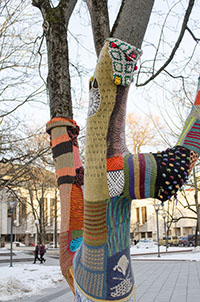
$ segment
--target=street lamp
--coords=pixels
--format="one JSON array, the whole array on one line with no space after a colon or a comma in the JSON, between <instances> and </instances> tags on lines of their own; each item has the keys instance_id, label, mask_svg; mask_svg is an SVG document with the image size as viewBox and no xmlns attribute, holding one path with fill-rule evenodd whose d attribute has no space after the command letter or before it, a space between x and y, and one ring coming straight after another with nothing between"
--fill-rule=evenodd
<instances>
[{"instance_id":1,"label":"street lamp","mask_svg":"<svg viewBox=\"0 0 200 302\"><path fill-rule=\"evenodd\" d=\"M177 245L178 243L178 242L177 238L178 240L177 235L177 224L178 220L175 216L172 221L175 223L175 240L176 240L174 244Z\"/></svg>"},{"instance_id":2,"label":"street lamp","mask_svg":"<svg viewBox=\"0 0 200 302\"><path fill-rule=\"evenodd\" d=\"M14 220L13 222L14 228L15 226L14 231L14 241L16 244L17 239L16 236L17 238L16 234L16 230L17 220Z\"/></svg>"},{"instance_id":3,"label":"street lamp","mask_svg":"<svg viewBox=\"0 0 200 302\"><path fill-rule=\"evenodd\" d=\"M160 206L160 204L155 204L156 219L157 229L157 236L158 250L158 257L160 257L160 249L159 234L159 227L158 214Z\"/></svg>"},{"instance_id":4,"label":"street lamp","mask_svg":"<svg viewBox=\"0 0 200 302\"><path fill-rule=\"evenodd\" d=\"M37 246L38 240L38 229L39 221L37 218L35 221L36 231L35 242L35 246Z\"/></svg>"},{"instance_id":5,"label":"street lamp","mask_svg":"<svg viewBox=\"0 0 200 302\"><path fill-rule=\"evenodd\" d=\"M165 237L166 251L167 253L168 247L168 239L166 225L166 214L164 210L164 207L163 209L163 214L162 214L164 222L164 229Z\"/></svg>"},{"instance_id":6,"label":"street lamp","mask_svg":"<svg viewBox=\"0 0 200 302\"><path fill-rule=\"evenodd\" d=\"M11 215L11 228L10 243L10 267L14 266L12 264L12 259L13 243L13 218L14 210L16 206L18 201L16 200L11 200L9 201L8 201L10 209Z\"/></svg>"},{"instance_id":7,"label":"street lamp","mask_svg":"<svg viewBox=\"0 0 200 302\"><path fill-rule=\"evenodd\" d=\"M138 220L136 224L137 226L137 230L138 238L138 242L140 239L140 232L139 234L140 222Z\"/></svg>"}]
</instances>

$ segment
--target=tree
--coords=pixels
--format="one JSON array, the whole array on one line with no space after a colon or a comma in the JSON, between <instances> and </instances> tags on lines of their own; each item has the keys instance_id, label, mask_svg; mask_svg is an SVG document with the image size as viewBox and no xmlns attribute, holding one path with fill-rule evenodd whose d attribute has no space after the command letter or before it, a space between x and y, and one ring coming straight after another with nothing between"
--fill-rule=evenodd
<instances>
[{"instance_id":1,"label":"tree","mask_svg":"<svg viewBox=\"0 0 200 302\"><path fill-rule=\"evenodd\" d=\"M0 190L6 189L7 190L11 190L17 186L24 181L29 179L29 172L28 167L33 165L33 163L38 166L42 166L44 168L45 163L45 168L51 166L50 153L50 148L48 144L47 137L46 135L40 133L41 129L39 130L32 131L28 133L27 126L20 124L17 120L17 122L9 124L9 119L7 118L1 123L0 134L0 156L1 154L0 163L1 167L0 178Z\"/></svg>"},{"instance_id":2,"label":"tree","mask_svg":"<svg viewBox=\"0 0 200 302\"><path fill-rule=\"evenodd\" d=\"M35 48L38 48L41 40L38 32L38 36L35 40L31 31L31 26L34 21L32 14L29 14L27 8L29 5L28 1L22 0L17 1L15 0L4 0L0 2L1 21L0 30L1 44L0 53L1 57L0 62L1 79L0 84L0 101L1 105L0 118L2 118L15 113L18 109L26 103L33 101L37 102L39 97L44 93L45 89L44 84L38 81L37 86L33 82L34 78L37 77L38 71L36 67L38 63L35 54ZM32 87L29 83L33 83Z\"/></svg>"},{"instance_id":3,"label":"tree","mask_svg":"<svg viewBox=\"0 0 200 302\"><path fill-rule=\"evenodd\" d=\"M57 189L55 177L54 173L48 171L42 168L29 167L29 180L25 181L22 189L28 190L28 196L30 201L27 204L31 210L32 217L34 218L34 221L39 221L36 225L38 236L38 243L46 242L47 238L46 237L46 229L48 225L48 220L49 216L48 212L49 210L47 202L47 195L50 190L55 192L54 196L53 203L51 203L50 208L51 224L53 224L53 219L56 227L57 223ZM55 233L55 228L54 231Z\"/></svg>"},{"instance_id":4,"label":"tree","mask_svg":"<svg viewBox=\"0 0 200 302\"><path fill-rule=\"evenodd\" d=\"M77 248L80 237L75 235L74 231L79 231L79 229L70 229L70 214L72 214L70 206L71 197L70 195L73 190L73 185L77 179L74 167L78 165L78 171L76 168L76 173L80 172L81 164L79 159L70 157L76 149L77 145L76 140L78 129L76 123L72 120L73 116L72 111L68 57L67 28L70 17L77 1L73 0L69 1L59 1L56 7L53 7L50 1L32 0L33 5L39 8L42 14L44 21L44 28L46 36L48 57L48 88L50 100L51 120L47 127L51 136L54 156L57 162L57 173L61 199L61 212L69 213L62 216L62 224L61 229L62 235L61 258L61 267L64 275L73 289L72 274L72 263L73 253ZM99 2L86 0L87 5L90 13L96 51L98 56L104 44L105 39L111 36L113 39L109 47L116 48L122 47L120 40L130 44L135 46L132 58L128 56L127 60L135 61L135 57L140 56L140 49L151 13L154 1L122 1L120 9L112 30L110 32L107 4L106 0ZM95 157L98 163L91 167L91 172L98 167L105 168L105 156L106 152L105 143L105 133L94 136L95 146L89 145L86 139L86 148L93 147L91 154L86 149L85 200L85 218L83 238L84 242L83 246L85 253L84 260L82 255L80 259L81 249L75 261L86 261L91 259L87 253L87 249L84 244L92 242L86 239L91 232L99 228L93 229L87 220L87 208L91 209L92 201L89 197L91 186L93 185L93 194L97 196L95 191L105 184L106 172L99 172L100 178L99 180L89 172L88 165L89 159L92 163L92 151L95 155L99 151L97 147L104 148L102 152L104 155L102 162L100 156ZM125 130L125 123L124 119L126 99L129 87L123 87L119 85L118 92L120 91L119 103L121 100L124 106L116 109L116 111L111 118L111 127L108 131L110 135L107 138L108 150L108 158L110 158L119 151L124 154L126 150L124 142ZM130 267L129 261L124 254L113 269L115 271L121 271L125 276L127 267ZM183 29L177 42L176 47L177 48L183 36L194 2L190 0L183 24ZM95 89L104 86L106 79L100 79L91 78L90 87ZM61 153L66 156L65 165L58 165L61 158ZM104 71L108 68L107 63L104 62L105 70L101 67L102 73L108 81L108 75ZM122 79L118 76L115 76L115 85L121 84ZM103 203L104 207L107 193L101 190ZM174 56L175 50L173 50L172 54L167 62L163 66L164 69ZM103 63L103 57L105 53L105 46L97 68ZM60 152L64 144L69 147L68 152ZM104 228L103 234L104 238L107 229L104 221L101 227ZM102 135L102 146L95 140ZM77 274L77 269L77 262L74 268ZM98 92L96 89L96 99L98 99ZM154 76L159 75L160 69ZM76 248L72 249L71 242ZM113 93L114 87L112 87L111 96ZM104 177L101 184L101 175ZM105 219L105 212L102 213L104 219ZM76 275L76 280L81 274ZM99 240L96 245L103 241ZM117 120L122 123L118 125ZM111 131L117 129L116 133ZM110 202L111 209L111 213L113 209ZM104 259L105 255L99 257ZM105 123L102 128L106 127ZM99 70L95 70L98 74ZM64 171L68 171L63 175ZM102 211L106 211L103 207ZM73 238L72 242L69 238Z\"/></svg>"},{"instance_id":5,"label":"tree","mask_svg":"<svg viewBox=\"0 0 200 302\"><path fill-rule=\"evenodd\" d=\"M128 113L126 122L127 128L127 137L128 147L129 145L132 151L133 149L133 154L141 153L141 151L142 147L146 147L149 146L154 147L158 147L161 143L160 137L158 135L158 128L160 132L162 127L159 125L159 121L157 117L154 118L152 123L152 119L151 116L144 117L142 121L141 117L135 114L129 114Z\"/></svg>"}]
</instances>

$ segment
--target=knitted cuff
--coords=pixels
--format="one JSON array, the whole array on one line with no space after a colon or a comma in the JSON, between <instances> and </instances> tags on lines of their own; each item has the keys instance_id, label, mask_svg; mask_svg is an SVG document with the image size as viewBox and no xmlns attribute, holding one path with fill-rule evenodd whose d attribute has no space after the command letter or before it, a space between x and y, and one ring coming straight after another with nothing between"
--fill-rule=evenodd
<instances>
[{"instance_id":1,"label":"knitted cuff","mask_svg":"<svg viewBox=\"0 0 200 302\"><path fill-rule=\"evenodd\" d=\"M51 144L53 156L55 163L58 186L65 183L69 183L71 184L75 183L79 186L83 185L83 170L82 165L79 154L77 138L79 133L79 127L76 122L65 118L54 118L47 123L46 130L50 134Z\"/></svg>"}]
</instances>

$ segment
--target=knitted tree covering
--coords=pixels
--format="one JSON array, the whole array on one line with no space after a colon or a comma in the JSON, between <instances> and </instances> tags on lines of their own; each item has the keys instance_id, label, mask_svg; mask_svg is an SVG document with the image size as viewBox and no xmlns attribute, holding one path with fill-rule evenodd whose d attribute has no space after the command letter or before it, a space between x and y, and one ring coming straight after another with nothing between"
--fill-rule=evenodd
<instances>
[{"instance_id":1,"label":"knitted tree covering","mask_svg":"<svg viewBox=\"0 0 200 302\"><path fill-rule=\"evenodd\" d=\"M83 179L83 169L79 154L77 139L79 128L75 122L64 118L54 118L49 122L47 124L47 132L50 134L52 151L56 167L56 175L60 193L61 211L61 221L60 244L60 264L62 272L73 292L75 294L74 288L73 271L72 262L76 251L79 247L82 241L83 227L83 195L82 191Z\"/></svg>"},{"instance_id":2,"label":"knitted tree covering","mask_svg":"<svg viewBox=\"0 0 200 302\"><path fill-rule=\"evenodd\" d=\"M75 290L76 302L112 301L135 302L135 293L134 278L131 265L129 236L130 232L130 217L131 201L135 199L156 198L163 202L172 197L187 179L200 153L200 123L199 116L200 94L199 89L196 99L179 140L176 146L157 153L132 154L128 151L125 141L125 128L126 106L128 91L133 78L136 63L141 54L140 50L120 40L111 38L106 41L99 58L94 75L90 81L90 100L87 124L84 183L84 223L81 186L83 175L82 167L78 153L75 131L77 127L75 123L66 119L53 119L47 127L51 133L52 147L55 160L61 201L61 237L60 259L62 272L73 289L73 273ZM83 227L83 242L81 243L81 231Z\"/></svg>"}]
</instances>

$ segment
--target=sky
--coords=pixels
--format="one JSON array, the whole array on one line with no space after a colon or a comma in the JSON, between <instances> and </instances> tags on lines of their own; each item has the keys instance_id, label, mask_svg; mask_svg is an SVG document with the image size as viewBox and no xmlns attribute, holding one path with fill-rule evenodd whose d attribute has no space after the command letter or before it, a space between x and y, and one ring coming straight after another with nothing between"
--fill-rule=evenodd
<instances>
[{"instance_id":1,"label":"sky","mask_svg":"<svg viewBox=\"0 0 200 302\"><path fill-rule=\"evenodd\" d=\"M10 300L14 297L18 299L26 297L30 297L36 295L40 295L44 289L58 286L62 282L66 282L63 277L59 265L56 266L48 265L48 258L44 265L39 264L18 263L14 263L13 267L8 267L8 263L4 264L0 266L0 301L2 302ZM200 247L195 248L194 247L192 253L190 248L171 247L167 250L172 251L183 250L189 250L185 253L161 254L162 260L179 260L196 261L200 261ZM158 246L154 245L147 249L145 247L141 248L137 248L136 246L131 247L132 260L137 259L143 259L156 260L160 260L157 256L157 247ZM160 251L163 252L167 249L162 245ZM5 248L0 248L0 253L5 252ZM147 255L151 253L156 253L153 255ZM145 255L139 255L141 254L147 254Z\"/></svg>"},{"instance_id":2,"label":"sky","mask_svg":"<svg viewBox=\"0 0 200 302\"><path fill-rule=\"evenodd\" d=\"M70 57L73 64L78 64L82 73L82 80L78 77L75 69L71 66L72 82L72 95L74 103L74 118L82 128L85 127L87 114L88 98L88 82L94 71L97 59L95 54L91 28L89 25L88 13L85 7L84 1L79 0L75 10L70 20L68 36ZM181 129L181 123L187 115L189 109L175 102L178 109L174 111L174 104L171 102L173 98L180 98L184 95L181 90L182 79L173 79L165 74L162 75L154 81L143 87L136 87L137 75L136 73L135 81L131 86L128 99L127 112L140 115L144 118L148 114L159 116L162 125L166 126L167 121L177 134ZM169 55L176 39L182 24L184 10L187 6L188 0L177 1L173 0L156 0L149 24L142 47L143 51L143 55L138 65L145 71L152 67L152 63L156 52L156 47L159 41L161 27L164 21L166 21L165 28L160 39L160 46L155 67L158 68ZM174 63L169 65L166 69L176 76L180 74L186 77L186 90L191 92L191 99L194 100L196 86L199 71L196 66L196 63L200 54L199 45L196 49L196 53L191 62L189 62L195 43L187 31L175 58ZM38 102L29 102L16 111L15 117L28 123L32 128L44 126L50 118L48 100L45 92L36 98ZM41 64L41 78L38 73L37 68L32 74L30 70L30 77L18 90L12 89L13 97L18 96L22 99L27 93L31 93L34 89L41 86L46 79L47 73L47 62L45 54L45 48L40 49L40 45L41 39L39 39L34 50L34 55L36 59L35 67L39 65L40 56L36 55L39 49L43 54ZM31 6L31 1L29 1L26 10L26 16L23 21L23 27L18 31L24 34L24 38L31 40L42 35L42 19L39 9ZM200 4L197 0L192 14L189 25L194 31L194 33L198 38L200 35L199 31L200 25L198 13L200 9ZM121 0L114 1L110 0L108 2L110 17L110 22L112 26L118 11ZM145 72L139 78L139 83L143 83L147 76ZM167 19L166 12L176 3ZM183 120L178 116L179 114L183 115ZM165 128L166 134L170 130ZM0 73L5 77L6 73ZM52 2L56 3L59 2L55 0Z\"/></svg>"}]
</instances>

